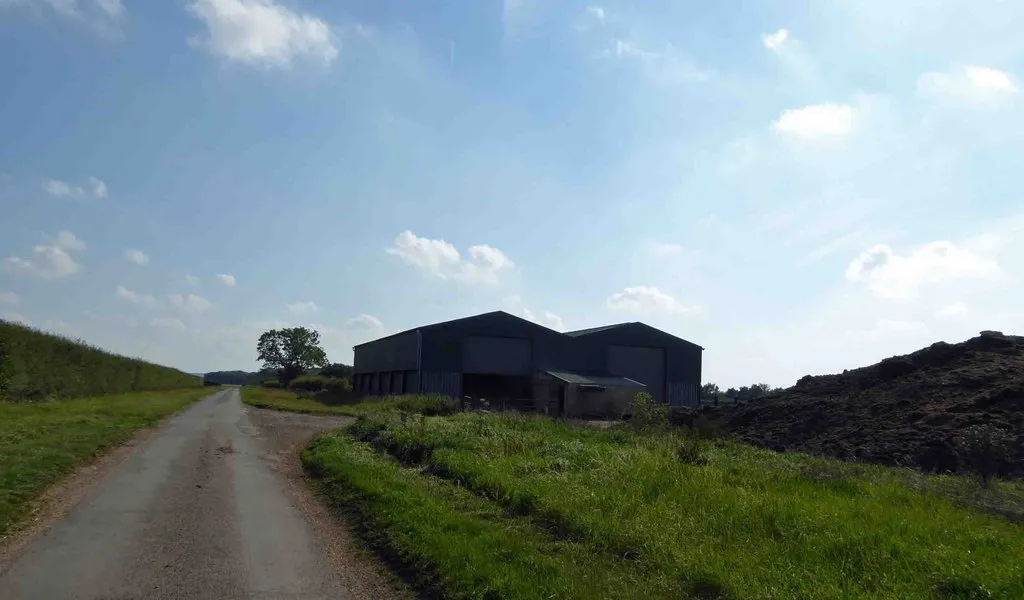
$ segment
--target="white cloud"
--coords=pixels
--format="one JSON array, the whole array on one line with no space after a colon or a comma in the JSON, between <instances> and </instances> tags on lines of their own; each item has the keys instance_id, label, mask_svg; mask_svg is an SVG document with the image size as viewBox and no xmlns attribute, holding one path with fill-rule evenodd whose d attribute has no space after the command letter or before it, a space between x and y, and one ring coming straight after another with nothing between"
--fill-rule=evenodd
<instances>
[{"instance_id":1,"label":"white cloud","mask_svg":"<svg viewBox=\"0 0 1024 600\"><path fill-rule=\"evenodd\" d=\"M826 103L818 105L812 105L801 108L784 111L771 127L781 135L800 140L813 140L842 138L848 136L852 133L854 124L854 110L850 105L830 103Z\"/></svg>"},{"instance_id":2,"label":"white cloud","mask_svg":"<svg viewBox=\"0 0 1024 600\"><path fill-rule=\"evenodd\" d=\"M200 285L200 278L187 273L185 275L185 280L189 285L196 286Z\"/></svg>"},{"instance_id":3,"label":"white cloud","mask_svg":"<svg viewBox=\"0 0 1024 600\"><path fill-rule=\"evenodd\" d=\"M606 14L603 8L599 6L594 5L586 6L586 11L589 16L596 20L600 22L604 22Z\"/></svg>"},{"instance_id":4,"label":"white cloud","mask_svg":"<svg viewBox=\"0 0 1024 600\"><path fill-rule=\"evenodd\" d=\"M190 314L197 314L205 311L212 307L212 303L204 297L194 294L180 295L182 294L171 294L168 297L172 305Z\"/></svg>"},{"instance_id":5,"label":"white cloud","mask_svg":"<svg viewBox=\"0 0 1024 600\"><path fill-rule=\"evenodd\" d=\"M619 60L634 61L638 63L645 78L653 84L663 86L673 86L690 83L706 82L711 76L710 72L699 67L693 59L682 52L670 42L658 50L643 46L632 40L617 38L598 55L603 58L613 58Z\"/></svg>"},{"instance_id":6,"label":"white cloud","mask_svg":"<svg viewBox=\"0 0 1024 600\"><path fill-rule=\"evenodd\" d=\"M86 249L86 244L76 237L74 233L66 230L60 230L54 240L54 244L58 247L71 251L80 251Z\"/></svg>"},{"instance_id":7,"label":"white cloud","mask_svg":"<svg viewBox=\"0 0 1024 600\"><path fill-rule=\"evenodd\" d=\"M962 301L957 301L942 307L935 313L938 318L948 319L960 317L967 315L969 311L967 305Z\"/></svg>"},{"instance_id":8,"label":"white cloud","mask_svg":"<svg viewBox=\"0 0 1024 600\"><path fill-rule=\"evenodd\" d=\"M317 312L318 308L313 301L306 301L304 302L299 302L288 304L285 307L293 314L307 314Z\"/></svg>"},{"instance_id":9,"label":"white cloud","mask_svg":"<svg viewBox=\"0 0 1024 600\"><path fill-rule=\"evenodd\" d=\"M8 312L2 314L2 319L9 322L14 323L20 324L26 326L31 325L31 321L25 316L19 313Z\"/></svg>"},{"instance_id":10,"label":"white cloud","mask_svg":"<svg viewBox=\"0 0 1024 600\"><path fill-rule=\"evenodd\" d=\"M993 68L973 65L957 65L947 71L923 73L917 80L917 90L923 95L942 98L963 103L987 106L1001 106L1018 94L1019 88L1010 74Z\"/></svg>"},{"instance_id":11,"label":"white cloud","mask_svg":"<svg viewBox=\"0 0 1024 600\"><path fill-rule=\"evenodd\" d=\"M178 331L182 331L186 330L186 326L180 319L171 317L157 317L150 320L150 325L157 328L173 330Z\"/></svg>"},{"instance_id":12,"label":"white cloud","mask_svg":"<svg viewBox=\"0 0 1024 600\"><path fill-rule=\"evenodd\" d=\"M81 270L81 265L75 261L69 252L84 250L86 246L71 231L61 230L51 243L38 245L33 248L33 257L25 259L16 256L8 257L4 262L5 269L9 271L33 274L43 279L58 279L72 274Z\"/></svg>"},{"instance_id":13,"label":"white cloud","mask_svg":"<svg viewBox=\"0 0 1024 600\"><path fill-rule=\"evenodd\" d=\"M18 304L20 300L19 296L14 293L8 292L0 292L0 304L8 304L13 305Z\"/></svg>"},{"instance_id":14,"label":"white cloud","mask_svg":"<svg viewBox=\"0 0 1024 600\"><path fill-rule=\"evenodd\" d=\"M762 37L762 41L765 47L766 48L776 53L781 53L784 46L789 38L789 33L787 29L782 28L771 34L764 34Z\"/></svg>"},{"instance_id":15,"label":"white cloud","mask_svg":"<svg viewBox=\"0 0 1024 600\"><path fill-rule=\"evenodd\" d=\"M617 292L608 297L605 305L612 310L619 310L637 314L665 313L670 314L696 314L700 310L696 307L683 305L677 299L653 286L636 286L625 288L622 292Z\"/></svg>"},{"instance_id":16,"label":"white cloud","mask_svg":"<svg viewBox=\"0 0 1024 600\"><path fill-rule=\"evenodd\" d=\"M206 25L209 37L198 42L212 52L230 60L252 65L289 68L295 59L308 58L329 64L338 56L338 50L334 43L330 26L323 20L308 14L300 14L270 0L193 0L187 6L188 11Z\"/></svg>"},{"instance_id":17,"label":"white cloud","mask_svg":"<svg viewBox=\"0 0 1024 600\"><path fill-rule=\"evenodd\" d=\"M136 249L126 249L123 254L124 260L139 265L144 265L149 263L150 259L143 251Z\"/></svg>"},{"instance_id":18,"label":"white cloud","mask_svg":"<svg viewBox=\"0 0 1024 600\"><path fill-rule=\"evenodd\" d=\"M117 297L132 303L149 308L154 308L159 304L153 295L141 294L131 290L122 285L117 285L116 292Z\"/></svg>"},{"instance_id":19,"label":"white cloud","mask_svg":"<svg viewBox=\"0 0 1024 600\"><path fill-rule=\"evenodd\" d=\"M111 18L118 18L124 15L125 11L122 0L95 0L98 7ZM103 195L105 196L105 191Z\"/></svg>"},{"instance_id":20,"label":"white cloud","mask_svg":"<svg viewBox=\"0 0 1024 600\"><path fill-rule=\"evenodd\" d=\"M366 314L362 314L350 319L345 324L346 329L356 330L377 329L383 328L382 322L377 318L371 315Z\"/></svg>"},{"instance_id":21,"label":"white cloud","mask_svg":"<svg viewBox=\"0 0 1024 600\"><path fill-rule=\"evenodd\" d=\"M501 273L514 269L514 262L498 249L487 245L473 245L468 250L468 258L463 258L457 249L453 245L442 239L431 239L420 237L407 230L396 236L392 246L387 249L387 253L397 256L407 263L441 279L447 279L479 283L494 284L499 281Z\"/></svg>"},{"instance_id":22,"label":"white cloud","mask_svg":"<svg viewBox=\"0 0 1024 600\"><path fill-rule=\"evenodd\" d=\"M865 284L877 297L889 299L903 299L916 297L922 285L967 279L988 279L997 276L1000 270L995 261L963 247L959 247L947 241L938 241L924 245L904 255L896 254L888 245L877 245L864 251L848 265L845 275L848 281Z\"/></svg>"},{"instance_id":23,"label":"white cloud","mask_svg":"<svg viewBox=\"0 0 1024 600\"><path fill-rule=\"evenodd\" d=\"M123 16L125 11L122 0L0 0L0 8L6 6L27 6L31 7L46 6L63 17L78 19L115 20Z\"/></svg>"},{"instance_id":24,"label":"white cloud","mask_svg":"<svg viewBox=\"0 0 1024 600\"><path fill-rule=\"evenodd\" d=\"M559 316L549 311L544 311L541 315L536 314L528 308L522 307L522 314L523 318L557 331L565 331L563 319Z\"/></svg>"},{"instance_id":25,"label":"white cloud","mask_svg":"<svg viewBox=\"0 0 1024 600\"><path fill-rule=\"evenodd\" d=\"M87 191L84 187L71 184L67 182L54 179L50 179L43 181L42 186L43 191L55 197L61 198L82 199L91 196L95 198L105 198L109 192L104 182L94 177L89 177L88 182L90 189Z\"/></svg>"},{"instance_id":26,"label":"white cloud","mask_svg":"<svg viewBox=\"0 0 1024 600\"><path fill-rule=\"evenodd\" d=\"M235 276L228 274L218 274L217 278L226 286L232 287L236 285L236 280Z\"/></svg>"},{"instance_id":27,"label":"white cloud","mask_svg":"<svg viewBox=\"0 0 1024 600\"><path fill-rule=\"evenodd\" d=\"M80 187L74 187L67 183L59 180L50 179L43 182L42 189L47 193L53 196L62 198L66 197L75 198L81 198L85 196L84 190Z\"/></svg>"},{"instance_id":28,"label":"white cloud","mask_svg":"<svg viewBox=\"0 0 1024 600\"><path fill-rule=\"evenodd\" d=\"M108 194L108 190L105 182L95 177L90 176L89 179L89 183L92 189L92 195L96 198L106 198ZM115 4L119 4L116 1Z\"/></svg>"}]
</instances>

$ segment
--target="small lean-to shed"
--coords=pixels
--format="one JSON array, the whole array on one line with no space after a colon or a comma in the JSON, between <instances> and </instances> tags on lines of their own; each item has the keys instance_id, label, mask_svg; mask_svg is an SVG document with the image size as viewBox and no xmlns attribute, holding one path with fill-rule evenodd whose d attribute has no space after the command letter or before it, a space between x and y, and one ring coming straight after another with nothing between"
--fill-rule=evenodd
<instances>
[{"instance_id":1,"label":"small lean-to shed","mask_svg":"<svg viewBox=\"0 0 1024 600\"><path fill-rule=\"evenodd\" d=\"M564 371L546 371L538 378L535 393L539 409L552 416L620 418L629 411L629 407L636 394L647 389L644 384L627 378L600 374L587 374Z\"/></svg>"}]
</instances>

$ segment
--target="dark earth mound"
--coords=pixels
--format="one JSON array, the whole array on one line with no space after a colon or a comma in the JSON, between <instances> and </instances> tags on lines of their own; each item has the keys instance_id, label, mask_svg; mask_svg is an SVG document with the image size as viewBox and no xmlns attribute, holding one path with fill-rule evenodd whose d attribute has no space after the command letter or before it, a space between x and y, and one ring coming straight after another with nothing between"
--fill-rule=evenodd
<instances>
[{"instance_id":1,"label":"dark earth mound","mask_svg":"<svg viewBox=\"0 0 1024 600\"><path fill-rule=\"evenodd\" d=\"M738 407L705 407L691 414L690 419L701 413L741 440L775 450L798 450L845 459L915 467L927 471L951 472L964 471L971 467L956 444L957 435L972 425L989 425L1009 437L1005 456L999 459L998 471L1005 476L1024 477L1024 338L988 331L957 345L940 342L908 355L891 357L873 365L833 375L805 376L794 386Z\"/></svg>"}]
</instances>

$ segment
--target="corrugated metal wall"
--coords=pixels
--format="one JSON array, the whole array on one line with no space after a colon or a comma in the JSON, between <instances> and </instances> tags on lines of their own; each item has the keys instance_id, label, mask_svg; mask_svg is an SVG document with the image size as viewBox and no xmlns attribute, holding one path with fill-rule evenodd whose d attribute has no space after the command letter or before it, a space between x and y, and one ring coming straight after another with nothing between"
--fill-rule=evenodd
<instances>
[{"instance_id":1,"label":"corrugated metal wall","mask_svg":"<svg viewBox=\"0 0 1024 600\"><path fill-rule=\"evenodd\" d=\"M696 406L699 402L699 384L686 382L669 382L668 387L668 403L673 406Z\"/></svg>"},{"instance_id":2,"label":"corrugated metal wall","mask_svg":"<svg viewBox=\"0 0 1024 600\"><path fill-rule=\"evenodd\" d=\"M463 373L499 374L508 375L528 375L532 372L531 363L531 340L524 338L512 338L485 336L469 336L463 340L462 347Z\"/></svg>"},{"instance_id":3,"label":"corrugated metal wall","mask_svg":"<svg viewBox=\"0 0 1024 600\"><path fill-rule=\"evenodd\" d=\"M415 331L393 337L385 338L354 348L354 369L357 373L413 370L417 369L417 357L418 337Z\"/></svg>"},{"instance_id":4,"label":"corrugated metal wall","mask_svg":"<svg viewBox=\"0 0 1024 600\"><path fill-rule=\"evenodd\" d=\"M607 372L613 375L625 377L646 385L649 393L659 402L666 402L665 369L665 358L666 352L664 348L635 346L622 346L612 345L607 347Z\"/></svg>"},{"instance_id":5,"label":"corrugated metal wall","mask_svg":"<svg viewBox=\"0 0 1024 600\"><path fill-rule=\"evenodd\" d=\"M462 377L460 372L447 372L425 371L421 375L421 389L422 393L434 393L443 394L457 398L461 398L461 389Z\"/></svg>"}]
</instances>

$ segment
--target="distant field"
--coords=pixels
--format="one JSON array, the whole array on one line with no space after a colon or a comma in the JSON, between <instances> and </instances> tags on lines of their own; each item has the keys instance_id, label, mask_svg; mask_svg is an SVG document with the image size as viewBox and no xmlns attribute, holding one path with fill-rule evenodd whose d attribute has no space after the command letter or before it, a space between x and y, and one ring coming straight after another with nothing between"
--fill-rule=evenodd
<instances>
[{"instance_id":1,"label":"distant field","mask_svg":"<svg viewBox=\"0 0 1024 600\"><path fill-rule=\"evenodd\" d=\"M730 442L701 440L680 432L639 434L626 430L575 429L543 418L462 414L449 417L425 417L380 412L364 418L347 431L317 437L302 458L343 510L356 511L368 541L408 571L421 587L450 598L717 598L740 599L841 598L1024 598L1024 526L968 508L932 491L977 486L970 481L927 477L911 471L830 461L793 453L776 453ZM989 493L1018 502L1024 495L1019 483L1000 482Z\"/></svg>"},{"instance_id":2,"label":"distant field","mask_svg":"<svg viewBox=\"0 0 1024 600\"><path fill-rule=\"evenodd\" d=\"M177 391L142 392L120 395L47 402L0 403L0 538L24 515L32 500L54 483L77 467L109 449L130 439L137 430L151 425L200 398L212 393L210 389L197 388Z\"/></svg>"},{"instance_id":3,"label":"distant field","mask_svg":"<svg viewBox=\"0 0 1024 600\"><path fill-rule=\"evenodd\" d=\"M0 400L29 401L57 398L69 398L152 390L172 390L202 386L202 379L175 369L113 354L91 346L86 343L38 331L18 324L0 321Z\"/></svg>"},{"instance_id":4,"label":"distant field","mask_svg":"<svg viewBox=\"0 0 1024 600\"><path fill-rule=\"evenodd\" d=\"M300 396L293 392L281 389L247 386L242 388L241 395L244 403L257 407L311 414L323 413L356 416L384 411L397 410L429 414L448 414L455 411L456 403L444 396L436 395L408 395L388 397L370 397L360 402L347 404L328 404L307 396Z\"/></svg>"}]
</instances>

